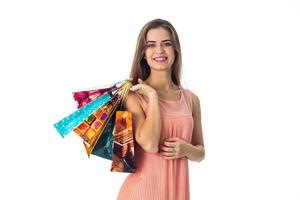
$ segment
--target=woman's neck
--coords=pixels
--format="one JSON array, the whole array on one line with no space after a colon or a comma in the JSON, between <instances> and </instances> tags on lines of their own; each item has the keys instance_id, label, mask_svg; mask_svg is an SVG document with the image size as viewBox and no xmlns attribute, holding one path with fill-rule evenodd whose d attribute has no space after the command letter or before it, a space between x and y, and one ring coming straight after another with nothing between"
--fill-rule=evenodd
<instances>
[{"instance_id":1,"label":"woman's neck","mask_svg":"<svg viewBox=\"0 0 300 200\"><path fill-rule=\"evenodd\" d=\"M155 90L160 91L167 91L174 90L178 89L178 86L175 85L171 78L171 76L170 74L162 73L158 73L154 74L152 72L145 82L147 84L154 88Z\"/></svg>"}]
</instances>

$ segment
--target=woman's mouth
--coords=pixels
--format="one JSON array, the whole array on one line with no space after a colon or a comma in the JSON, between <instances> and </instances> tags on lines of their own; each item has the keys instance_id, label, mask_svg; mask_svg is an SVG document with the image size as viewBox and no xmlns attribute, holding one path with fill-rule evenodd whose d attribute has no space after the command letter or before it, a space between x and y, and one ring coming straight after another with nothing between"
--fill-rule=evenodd
<instances>
[{"instance_id":1,"label":"woman's mouth","mask_svg":"<svg viewBox=\"0 0 300 200\"><path fill-rule=\"evenodd\" d=\"M167 57L157 57L153 59L157 62L165 62L167 59Z\"/></svg>"}]
</instances>

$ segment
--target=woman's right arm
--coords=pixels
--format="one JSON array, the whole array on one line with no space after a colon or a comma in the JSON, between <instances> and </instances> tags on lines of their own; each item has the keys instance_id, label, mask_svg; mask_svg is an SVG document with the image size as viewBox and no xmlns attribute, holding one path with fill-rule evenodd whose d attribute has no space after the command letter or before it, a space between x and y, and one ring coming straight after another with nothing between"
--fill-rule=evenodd
<instances>
[{"instance_id":1,"label":"woman's right arm","mask_svg":"<svg viewBox=\"0 0 300 200\"><path fill-rule=\"evenodd\" d=\"M151 153L158 153L158 148L161 131L161 119L158 101L158 97L154 89L150 88L146 88L150 86L139 84L131 88L133 92L129 92L128 98L125 103L125 107L128 111L132 112L133 118L133 130L135 134L135 140L146 152ZM148 107L146 117L145 115L140 102L135 92L141 93L145 92L146 90L148 101Z\"/></svg>"}]
</instances>

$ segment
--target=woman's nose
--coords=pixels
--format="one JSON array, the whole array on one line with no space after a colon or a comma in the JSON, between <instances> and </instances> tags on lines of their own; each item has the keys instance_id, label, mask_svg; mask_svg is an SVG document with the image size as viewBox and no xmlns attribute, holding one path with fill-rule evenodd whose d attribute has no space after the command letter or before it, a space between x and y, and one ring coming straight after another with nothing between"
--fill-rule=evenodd
<instances>
[{"instance_id":1,"label":"woman's nose","mask_svg":"<svg viewBox=\"0 0 300 200\"><path fill-rule=\"evenodd\" d=\"M157 45L157 47L156 51L159 53L166 51L165 50L163 46L164 45L159 44L161 45Z\"/></svg>"}]
</instances>

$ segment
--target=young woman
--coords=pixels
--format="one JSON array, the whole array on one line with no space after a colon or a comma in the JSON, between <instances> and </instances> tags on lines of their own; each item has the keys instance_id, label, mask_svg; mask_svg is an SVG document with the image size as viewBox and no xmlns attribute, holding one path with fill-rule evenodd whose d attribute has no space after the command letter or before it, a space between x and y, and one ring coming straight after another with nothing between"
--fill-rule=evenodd
<instances>
[{"instance_id":1,"label":"young woman","mask_svg":"<svg viewBox=\"0 0 300 200\"><path fill-rule=\"evenodd\" d=\"M136 144L135 149L135 155L138 171L129 175L124 182L119 192L118 200L189 200L189 183L188 160L201 162L204 158L205 154L201 123L201 115L199 99L194 93L187 89L182 88L180 84L181 58L181 52L179 40L176 30L168 21L160 19L156 19L147 23L142 29L138 38L135 55L133 62L130 76L134 85L132 86L129 95L125 104L126 109L132 112L133 116L133 128L135 135Z\"/></svg>"}]
</instances>

